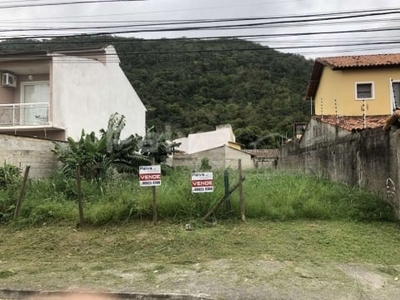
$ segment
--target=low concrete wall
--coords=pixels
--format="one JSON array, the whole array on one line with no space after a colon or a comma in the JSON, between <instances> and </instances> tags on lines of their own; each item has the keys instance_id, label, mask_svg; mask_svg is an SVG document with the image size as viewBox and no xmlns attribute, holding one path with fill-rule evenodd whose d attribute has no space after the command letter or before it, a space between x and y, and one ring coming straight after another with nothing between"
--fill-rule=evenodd
<instances>
[{"instance_id":1,"label":"low concrete wall","mask_svg":"<svg viewBox=\"0 0 400 300\"><path fill-rule=\"evenodd\" d=\"M49 140L8 135L0 135L0 163L2 164L6 163L14 165L20 168L22 173L27 165L31 165L29 176L31 178L38 178L49 177L53 173L57 166L57 162L55 154L50 150L54 148L54 144Z\"/></svg>"},{"instance_id":2,"label":"low concrete wall","mask_svg":"<svg viewBox=\"0 0 400 300\"><path fill-rule=\"evenodd\" d=\"M286 170L294 170L309 173L328 178L332 180L349 184L349 185L362 187L381 194L385 196L389 195L388 189L397 189L400 185L400 180L398 171L400 152L400 131L392 132L383 132L381 128L375 128L353 133L333 140L316 143L308 147L300 148L299 144L289 144L284 146L281 151L278 168ZM389 199L400 216L400 194L396 193Z\"/></svg>"}]
</instances>

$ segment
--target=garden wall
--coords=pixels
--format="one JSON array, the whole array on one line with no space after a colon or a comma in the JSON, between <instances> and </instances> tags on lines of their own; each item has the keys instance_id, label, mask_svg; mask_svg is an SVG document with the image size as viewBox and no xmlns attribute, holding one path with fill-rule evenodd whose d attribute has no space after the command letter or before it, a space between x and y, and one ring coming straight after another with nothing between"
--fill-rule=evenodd
<instances>
[{"instance_id":1,"label":"garden wall","mask_svg":"<svg viewBox=\"0 0 400 300\"><path fill-rule=\"evenodd\" d=\"M383 132L381 127L374 129L369 129L353 133L343 137L339 137L330 141L322 141L314 144L308 147L301 148L298 143L290 143L282 147L279 160L278 168L282 170L294 170L309 173L328 178L334 181L342 182L354 186L362 187L381 194L388 198L395 208L400 217L400 194L396 191L400 186L400 181L398 170L400 155L400 130L393 132Z\"/></svg>"},{"instance_id":2,"label":"garden wall","mask_svg":"<svg viewBox=\"0 0 400 300\"><path fill-rule=\"evenodd\" d=\"M50 150L54 148L54 144L49 140L35 138L23 137L8 135L0 135L0 161L2 164L6 163L14 165L20 168L23 173L27 165L31 166L29 174L29 178L38 178L49 177L53 173L57 166L57 161L55 155Z\"/></svg>"}]
</instances>

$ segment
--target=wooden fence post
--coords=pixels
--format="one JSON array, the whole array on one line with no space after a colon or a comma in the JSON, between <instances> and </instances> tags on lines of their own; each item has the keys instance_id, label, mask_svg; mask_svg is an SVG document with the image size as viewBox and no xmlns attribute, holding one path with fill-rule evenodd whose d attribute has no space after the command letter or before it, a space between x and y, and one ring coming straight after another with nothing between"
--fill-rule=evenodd
<instances>
[{"instance_id":1,"label":"wooden fence post","mask_svg":"<svg viewBox=\"0 0 400 300\"><path fill-rule=\"evenodd\" d=\"M77 198L78 203L79 217L78 226L81 227L84 225L84 221L83 206L82 199L81 180L81 171L80 166L78 163L76 166L76 176L77 186L77 190L78 200Z\"/></svg>"},{"instance_id":2,"label":"wooden fence post","mask_svg":"<svg viewBox=\"0 0 400 300\"><path fill-rule=\"evenodd\" d=\"M23 180L19 196L14 213L14 218L12 219L16 219L18 217L20 210L22 202L24 196L28 178L30 167L31 166L26 166Z\"/></svg>"},{"instance_id":3,"label":"wooden fence post","mask_svg":"<svg viewBox=\"0 0 400 300\"><path fill-rule=\"evenodd\" d=\"M157 201L156 186L152 186L152 193L153 201L152 199L153 216L153 224L156 225L157 223ZM153 157L152 160L152 165L156 164L155 163L155 157Z\"/></svg>"},{"instance_id":4,"label":"wooden fence post","mask_svg":"<svg viewBox=\"0 0 400 300\"><path fill-rule=\"evenodd\" d=\"M225 193L224 191L225 199L226 212L228 215L231 211L231 207L230 196L229 198L230 192L229 193L230 188L229 179L229 174L226 168L224 171L224 187Z\"/></svg>"}]
</instances>

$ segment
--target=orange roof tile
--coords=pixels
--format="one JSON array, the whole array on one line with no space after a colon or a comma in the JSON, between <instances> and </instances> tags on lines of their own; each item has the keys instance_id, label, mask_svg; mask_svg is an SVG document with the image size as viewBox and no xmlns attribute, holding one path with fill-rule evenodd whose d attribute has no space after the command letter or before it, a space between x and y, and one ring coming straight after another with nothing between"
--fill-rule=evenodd
<instances>
[{"instance_id":1,"label":"orange roof tile","mask_svg":"<svg viewBox=\"0 0 400 300\"><path fill-rule=\"evenodd\" d=\"M313 116L313 119L335 126L337 126L345 130L352 131L357 131L365 129L372 128L382 127L385 125L386 121L391 115L373 116L366 116L365 121L365 128L364 125L364 118L361 116L338 116L329 115L327 116Z\"/></svg>"},{"instance_id":2,"label":"orange roof tile","mask_svg":"<svg viewBox=\"0 0 400 300\"><path fill-rule=\"evenodd\" d=\"M326 65L334 69L357 68L367 67L390 66L396 66L400 65L400 53L394 54L387 54L367 55L345 56L331 57L317 58L316 62L319 62L324 65Z\"/></svg>"}]
</instances>

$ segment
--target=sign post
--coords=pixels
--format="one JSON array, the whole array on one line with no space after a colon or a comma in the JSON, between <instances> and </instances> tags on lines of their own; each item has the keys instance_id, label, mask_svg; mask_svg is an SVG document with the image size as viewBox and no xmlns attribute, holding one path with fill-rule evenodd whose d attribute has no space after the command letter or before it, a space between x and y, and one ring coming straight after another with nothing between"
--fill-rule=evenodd
<instances>
[{"instance_id":1,"label":"sign post","mask_svg":"<svg viewBox=\"0 0 400 300\"><path fill-rule=\"evenodd\" d=\"M140 166L139 169L139 176L140 186L147 187L152 187L153 200L152 205L153 203L153 223L156 224L157 222L157 207L156 190L156 186L160 186L161 184L161 166L159 165L154 165L150 166Z\"/></svg>"},{"instance_id":2,"label":"sign post","mask_svg":"<svg viewBox=\"0 0 400 300\"><path fill-rule=\"evenodd\" d=\"M213 173L211 172L194 172L196 173L192 173L192 182L191 180L192 186L192 193L199 193L212 192L214 191L213 180Z\"/></svg>"}]
</instances>

